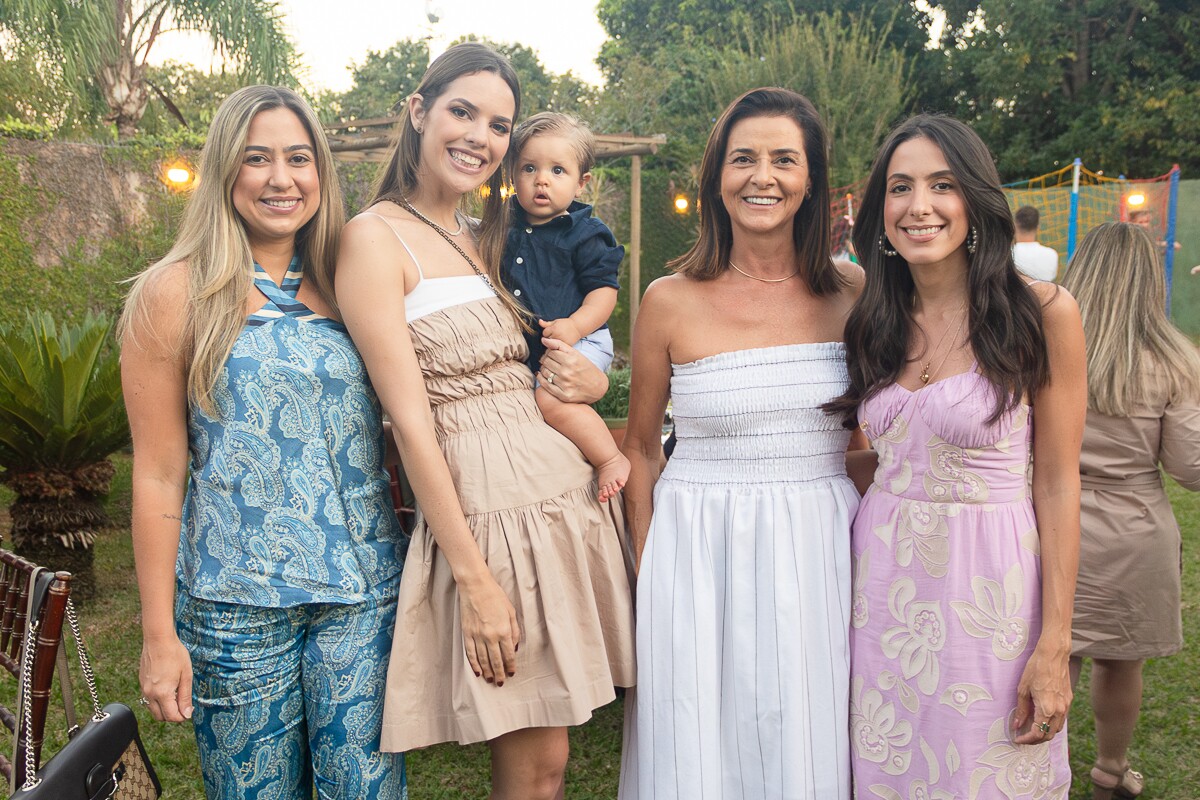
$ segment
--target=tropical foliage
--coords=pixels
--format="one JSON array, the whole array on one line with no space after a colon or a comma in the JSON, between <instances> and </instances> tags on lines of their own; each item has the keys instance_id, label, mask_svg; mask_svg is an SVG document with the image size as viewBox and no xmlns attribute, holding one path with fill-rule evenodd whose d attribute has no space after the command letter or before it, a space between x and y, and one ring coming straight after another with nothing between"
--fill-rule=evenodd
<instances>
[{"instance_id":1,"label":"tropical foliage","mask_svg":"<svg viewBox=\"0 0 1200 800\"><path fill-rule=\"evenodd\" d=\"M164 90L147 78L147 60L162 34L168 30L196 31L212 38L214 50L236 65L244 82L283 82L290 78L294 51L285 33L277 4L272 0L0 0L0 27L34 53L37 64L79 95L98 92L108 110L106 120L115 124L120 139L133 136L152 96L156 96L174 113L174 103Z\"/></svg>"},{"instance_id":2,"label":"tropical foliage","mask_svg":"<svg viewBox=\"0 0 1200 800\"><path fill-rule=\"evenodd\" d=\"M107 492L114 470L107 457L130 442L121 389L118 355L110 340L112 321L89 314L80 324L59 324L47 313L30 314L24 323L0 328L0 470L0 480L18 496L11 508L13 549L46 567L66 569L76 574L76 585L86 597L91 585L91 548L96 532L109 523L100 500Z\"/></svg>"}]
</instances>

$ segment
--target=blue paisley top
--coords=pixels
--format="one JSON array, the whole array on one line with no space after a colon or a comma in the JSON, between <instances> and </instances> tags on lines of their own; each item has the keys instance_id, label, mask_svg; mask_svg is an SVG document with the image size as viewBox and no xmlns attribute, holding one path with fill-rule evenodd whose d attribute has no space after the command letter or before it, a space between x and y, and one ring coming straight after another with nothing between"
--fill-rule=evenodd
<instances>
[{"instance_id":1,"label":"blue paisley top","mask_svg":"<svg viewBox=\"0 0 1200 800\"><path fill-rule=\"evenodd\" d=\"M185 502L177 573L187 592L199 598L267 607L284 607L313 602L358 603L401 569L405 540L394 512L383 462L384 446L380 404L367 378L365 367L343 324L310 311L295 298L301 279L299 260L294 258L280 288L256 263L255 284L269 302L249 317L215 386L216 418L193 406L189 410L190 479Z\"/></svg>"}]
</instances>

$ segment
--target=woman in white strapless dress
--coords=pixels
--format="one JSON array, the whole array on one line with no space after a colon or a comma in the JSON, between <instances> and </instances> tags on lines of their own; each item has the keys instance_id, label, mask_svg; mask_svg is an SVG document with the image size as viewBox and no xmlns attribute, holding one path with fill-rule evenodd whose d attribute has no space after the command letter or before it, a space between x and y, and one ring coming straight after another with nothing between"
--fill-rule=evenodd
<instances>
[{"instance_id":1,"label":"woman in white strapless dress","mask_svg":"<svg viewBox=\"0 0 1200 800\"><path fill-rule=\"evenodd\" d=\"M851 433L819 408L847 387L842 327L863 280L856 266L831 262L825 132L812 103L787 89L757 89L742 96L723 113L708 141L700 174L700 236L693 249L672 264L677 274L655 282L646 292L634 334L630 423L624 450L634 466L626 491L626 508L640 562L637 595L638 688L628 696L621 783L621 799L722 798L850 798L848 723L850 575L849 532L859 496L845 469ZM673 405L678 445L660 477L659 429L668 398Z\"/></svg>"}]
</instances>

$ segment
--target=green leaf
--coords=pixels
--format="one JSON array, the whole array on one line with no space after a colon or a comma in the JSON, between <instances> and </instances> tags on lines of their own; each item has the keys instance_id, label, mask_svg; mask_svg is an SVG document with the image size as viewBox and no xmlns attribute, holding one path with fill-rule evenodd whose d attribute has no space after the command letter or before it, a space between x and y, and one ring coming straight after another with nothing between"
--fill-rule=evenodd
<instances>
[{"instance_id":1,"label":"green leaf","mask_svg":"<svg viewBox=\"0 0 1200 800\"><path fill-rule=\"evenodd\" d=\"M0 467L17 471L41 468L56 468L67 470L99 461L128 444L129 434L120 384L119 355L111 341L112 321L89 313L80 323L58 323L47 313L30 313L24 322L0 328Z\"/></svg>"}]
</instances>

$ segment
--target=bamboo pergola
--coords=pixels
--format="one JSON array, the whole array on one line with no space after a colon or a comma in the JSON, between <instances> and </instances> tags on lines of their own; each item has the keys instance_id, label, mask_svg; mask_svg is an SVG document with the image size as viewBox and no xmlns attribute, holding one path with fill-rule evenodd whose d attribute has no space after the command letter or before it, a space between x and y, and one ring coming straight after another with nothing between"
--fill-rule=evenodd
<instances>
[{"instance_id":1,"label":"bamboo pergola","mask_svg":"<svg viewBox=\"0 0 1200 800\"><path fill-rule=\"evenodd\" d=\"M619 134L596 134L597 159L605 160L629 156L631 161L630 212L630 324L636 319L640 301L641 174L641 157L656 153L658 147L666 142L666 135L638 136ZM386 161L394 141L393 132L399 118L393 116L352 121L324 126L335 159L347 163Z\"/></svg>"}]
</instances>

